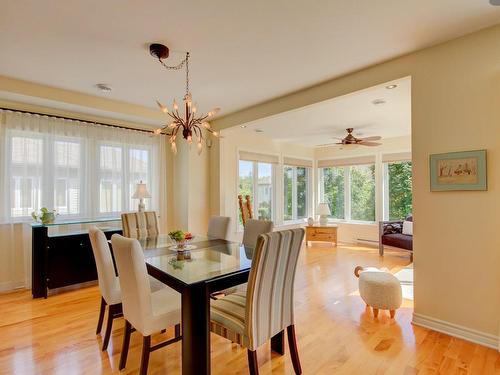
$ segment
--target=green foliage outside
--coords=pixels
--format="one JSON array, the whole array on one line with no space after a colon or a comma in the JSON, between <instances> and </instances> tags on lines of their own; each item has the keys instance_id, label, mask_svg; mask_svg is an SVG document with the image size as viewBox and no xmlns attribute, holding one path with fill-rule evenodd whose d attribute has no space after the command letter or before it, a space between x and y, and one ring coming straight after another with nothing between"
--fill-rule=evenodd
<instances>
[{"instance_id":1,"label":"green foliage outside","mask_svg":"<svg viewBox=\"0 0 500 375\"><path fill-rule=\"evenodd\" d=\"M303 167L296 167L297 175L297 219L305 218L307 215L307 179L308 181L307 174L307 168Z\"/></svg>"},{"instance_id":2,"label":"green foliage outside","mask_svg":"<svg viewBox=\"0 0 500 375\"><path fill-rule=\"evenodd\" d=\"M350 166L351 188L351 220L370 221L375 221L375 165L371 165L367 166Z\"/></svg>"},{"instance_id":3,"label":"green foliage outside","mask_svg":"<svg viewBox=\"0 0 500 375\"><path fill-rule=\"evenodd\" d=\"M402 162L400 163L392 163L388 165L389 187L389 220L398 220L406 218L410 214L412 213L412 162Z\"/></svg>"},{"instance_id":4,"label":"green foliage outside","mask_svg":"<svg viewBox=\"0 0 500 375\"><path fill-rule=\"evenodd\" d=\"M331 217L338 219L345 219L344 194L344 168L335 167L333 168L323 168L323 179L324 197L325 203L328 203L331 211Z\"/></svg>"},{"instance_id":5,"label":"green foliage outside","mask_svg":"<svg viewBox=\"0 0 500 375\"><path fill-rule=\"evenodd\" d=\"M293 167L284 167L284 220L293 220L293 195L292 197L293 192L292 188L293 180Z\"/></svg>"}]
</instances>

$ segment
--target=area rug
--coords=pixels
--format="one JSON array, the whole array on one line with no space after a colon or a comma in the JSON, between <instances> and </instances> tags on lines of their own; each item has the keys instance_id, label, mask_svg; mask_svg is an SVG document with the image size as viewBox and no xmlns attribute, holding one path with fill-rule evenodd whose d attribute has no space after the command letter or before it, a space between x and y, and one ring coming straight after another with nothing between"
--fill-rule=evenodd
<instances>
[{"instance_id":1,"label":"area rug","mask_svg":"<svg viewBox=\"0 0 500 375\"><path fill-rule=\"evenodd\" d=\"M401 282L403 298L405 299L412 300L414 299L413 292L413 263L410 264L393 275Z\"/></svg>"}]
</instances>

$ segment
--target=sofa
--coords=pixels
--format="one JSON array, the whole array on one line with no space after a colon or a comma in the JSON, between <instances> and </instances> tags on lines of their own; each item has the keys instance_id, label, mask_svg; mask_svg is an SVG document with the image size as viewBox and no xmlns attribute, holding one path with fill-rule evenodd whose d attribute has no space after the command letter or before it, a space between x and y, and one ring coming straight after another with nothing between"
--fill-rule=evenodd
<instances>
[{"instance_id":1,"label":"sofa","mask_svg":"<svg viewBox=\"0 0 500 375\"><path fill-rule=\"evenodd\" d=\"M403 220L398 221L383 221L379 222L379 252L380 256L384 256L384 246L390 246L401 250L410 253L410 260L413 261L413 235L404 234L402 233L403 227ZM412 216L409 216L404 220L413 222Z\"/></svg>"}]
</instances>

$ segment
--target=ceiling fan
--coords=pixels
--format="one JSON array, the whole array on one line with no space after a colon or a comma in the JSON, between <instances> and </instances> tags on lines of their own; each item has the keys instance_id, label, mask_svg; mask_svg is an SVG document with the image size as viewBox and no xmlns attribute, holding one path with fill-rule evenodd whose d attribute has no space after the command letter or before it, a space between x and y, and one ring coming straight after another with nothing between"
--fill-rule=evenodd
<instances>
[{"instance_id":1,"label":"ceiling fan","mask_svg":"<svg viewBox=\"0 0 500 375\"><path fill-rule=\"evenodd\" d=\"M363 138L357 138L351 134L355 128L346 128L347 136L343 138L335 138L341 141L336 143L322 144L317 147L323 147L335 145L355 145L374 146L378 146L382 144L374 141L380 140L382 138L379 136L374 136Z\"/></svg>"}]
</instances>

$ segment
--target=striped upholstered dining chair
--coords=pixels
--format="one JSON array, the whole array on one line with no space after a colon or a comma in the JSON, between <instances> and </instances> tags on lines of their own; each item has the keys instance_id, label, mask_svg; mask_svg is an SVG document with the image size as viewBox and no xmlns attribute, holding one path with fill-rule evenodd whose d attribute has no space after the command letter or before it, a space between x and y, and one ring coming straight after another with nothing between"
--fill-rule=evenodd
<instances>
[{"instance_id":1,"label":"striped upholstered dining chair","mask_svg":"<svg viewBox=\"0 0 500 375\"><path fill-rule=\"evenodd\" d=\"M211 331L247 348L250 375L258 375L258 370L256 349L286 328L288 336L288 341L294 369L296 374L302 374L298 353L294 325L293 298L293 289L297 263L304 236L304 230L300 228L269 233L259 236L253 259L249 278L247 291L237 292L211 302Z\"/></svg>"},{"instance_id":2,"label":"striped upholstered dining chair","mask_svg":"<svg viewBox=\"0 0 500 375\"><path fill-rule=\"evenodd\" d=\"M152 211L146 212L139 212L125 213L121 215L122 220L123 234L124 237L133 238L145 238L156 237L159 233L159 229L157 216L156 212Z\"/></svg>"}]
</instances>

